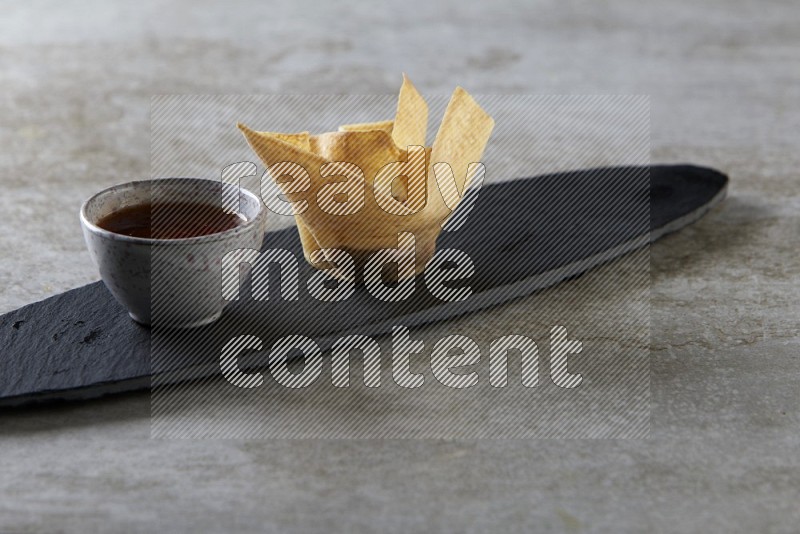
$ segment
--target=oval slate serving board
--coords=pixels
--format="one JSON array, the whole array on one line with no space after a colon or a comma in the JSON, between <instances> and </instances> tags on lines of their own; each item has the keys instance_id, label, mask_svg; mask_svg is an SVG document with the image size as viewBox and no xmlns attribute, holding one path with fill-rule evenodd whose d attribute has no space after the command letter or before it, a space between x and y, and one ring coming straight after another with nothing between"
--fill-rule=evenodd
<instances>
[{"instance_id":1,"label":"oval slate serving board","mask_svg":"<svg viewBox=\"0 0 800 534\"><path fill-rule=\"evenodd\" d=\"M347 302L321 303L305 292L304 283L312 269L304 261L295 227L266 235L265 246L290 250L300 259L300 300L292 302L282 300L252 301L247 283L242 287L243 298L231 305L217 324L187 332L158 331L158 335L134 323L100 282L81 287L0 316L0 407L64 399L80 399L150 387L153 373L159 373L159 383L219 374L218 359L222 345L237 334L260 335L266 348L278 337L296 333L314 338L324 350L337 337L349 333L374 335L386 332L395 324L410 326L441 320L495 305L558 283L633 250L697 220L725 197L728 177L712 169L686 165L600 168L553 174L488 185L480 191L467 221L456 231L442 233L437 248L456 248L468 253L476 268L469 282L474 294L463 302L446 303L433 297L420 278L410 300L387 304L368 295L362 286ZM270 288L278 288L278 278L271 271ZM263 361L248 359L248 365L263 365Z\"/></svg>"}]
</instances>

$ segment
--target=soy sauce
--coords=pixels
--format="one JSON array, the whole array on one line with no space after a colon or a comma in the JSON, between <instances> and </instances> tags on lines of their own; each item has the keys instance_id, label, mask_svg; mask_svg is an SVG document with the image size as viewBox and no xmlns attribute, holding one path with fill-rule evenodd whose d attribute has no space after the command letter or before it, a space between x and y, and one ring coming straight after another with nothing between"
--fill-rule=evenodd
<instances>
[{"instance_id":1,"label":"soy sauce","mask_svg":"<svg viewBox=\"0 0 800 534\"><path fill-rule=\"evenodd\" d=\"M246 219L239 214L226 212L218 206L186 202L162 202L164 203L143 204L123 208L100 219L97 225L106 230L119 234L135 237L161 239L177 239L204 236L218 233L235 228L245 223Z\"/></svg>"}]
</instances>

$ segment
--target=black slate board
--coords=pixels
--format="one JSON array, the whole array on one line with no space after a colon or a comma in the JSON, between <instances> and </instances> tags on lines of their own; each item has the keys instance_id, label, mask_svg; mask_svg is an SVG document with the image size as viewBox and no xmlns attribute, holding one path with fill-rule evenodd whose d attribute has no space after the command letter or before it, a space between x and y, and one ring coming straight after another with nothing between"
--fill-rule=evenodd
<instances>
[{"instance_id":1,"label":"black slate board","mask_svg":"<svg viewBox=\"0 0 800 534\"><path fill-rule=\"evenodd\" d=\"M560 173L494 184L482 188L467 222L456 232L442 232L437 248L455 248L468 252L475 265L475 274L469 281L474 294L464 302L446 303L432 297L420 279L410 301L387 303L371 298L362 287L349 301L322 304L305 293L302 281L300 301L270 300L262 303L248 298L249 289L245 283L242 300L231 305L217 324L172 335L167 332L152 336L150 329L135 324L100 282L81 287L0 316L0 407L64 399L85 399L105 394L150 387L153 373L159 373L159 383L219 374L218 359L222 345L233 336L244 333L261 336L267 348L273 339L295 333L315 338L322 346L344 333L376 334L386 332L394 323L409 326L441 320L517 298L575 276L693 222L724 198L728 178L715 170L688 165L603 168ZM267 234L265 246L290 250L302 259L296 228ZM301 281L307 280L312 269L301 261ZM249 365L261 365L263 361L250 360ZM278 287L271 273L270 287Z\"/></svg>"}]
</instances>

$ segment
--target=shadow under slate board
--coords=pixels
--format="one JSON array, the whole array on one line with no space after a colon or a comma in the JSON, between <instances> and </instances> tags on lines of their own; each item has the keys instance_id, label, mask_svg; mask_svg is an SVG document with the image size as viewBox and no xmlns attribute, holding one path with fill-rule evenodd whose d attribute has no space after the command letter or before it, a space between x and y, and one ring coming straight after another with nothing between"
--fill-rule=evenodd
<instances>
[{"instance_id":1,"label":"shadow under slate board","mask_svg":"<svg viewBox=\"0 0 800 534\"><path fill-rule=\"evenodd\" d=\"M242 366L263 365L270 346L279 337L298 333L313 338L325 351L337 337L352 333L374 335L389 332L393 325L412 326L446 319L521 297L571 278L696 221L725 197L728 177L712 169L686 165L600 168L540 176L487 185L480 191L468 219L457 231L443 232L436 246L462 250L471 257L476 270L467 282L474 293L461 302L444 302L431 296L423 279L416 279L416 289L408 301L390 303L374 299L361 285L353 296L342 302L320 302L311 297L304 286L313 271L303 258L296 227L267 234L264 247L290 250L300 261L300 299L294 302L276 298L281 275L270 270L270 301L251 300L248 283L243 285L240 300L231 304L218 323L173 335L164 330L152 331L133 322L100 281L24 307L0 316L0 407L55 400L80 399L150 387L154 373L159 373L158 384L220 374L219 361L222 346L237 334L259 335L266 350L241 360Z\"/></svg>"}]
</instances>

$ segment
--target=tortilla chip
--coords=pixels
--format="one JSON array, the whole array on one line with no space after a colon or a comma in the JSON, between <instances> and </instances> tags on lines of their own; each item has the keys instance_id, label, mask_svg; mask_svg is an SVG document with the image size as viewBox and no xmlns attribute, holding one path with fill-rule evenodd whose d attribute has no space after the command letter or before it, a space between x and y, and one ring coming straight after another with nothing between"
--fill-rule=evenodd
<instances>
[{"instance_id":1,"label":"tortilla chip","mask_svg":"<svg viewBox=\"0 0 800 534\"><path fill-rule=\"evenodd\" d=\"M294 133L271 133L271 135L280 140L286 142L304 150L310 150L309 137L309 132Z\"/></svg>"},{"instance_id":2,"label":"tortilla chip","mask_svg":"<svg viewBox=\"0 0 800 534\"><path fill-rule=\"evenodd\" d=\"M432 148L431 161L433 165L440 162L445 162L449 164L454 174L456 184L462 193L468 182L467 172L469 164L480 161L494 126L494 121L474 100L463 88L457 87L453 93L446 109L443 119ZM431 172L429 179L434 178Z\"/></svg>"},{"instance_id":3,"label":"tortilla chip","mask_svg":"<svg viewBox=\"0 0 800 534\"><path fill-rule=\"evenodd\" d=\"M294 134L260 132L238 125L250 145L267 167L283 162L297 163L307 171L310 187L302 191L283 182L277 182L290 202L305 200L305 209L296 211L295 216L305 256L312 263L315 252L321 249L339 249L347 251L358 261L363 261L375 251L397 247L399 233L412 233L416 243L416 273L420 273L435 252L435 244L443 223L458 203L465 185L468 164L480 161L494 122L463 89L457 88L453 93L433 147L425 147L428 115L427 104L404 74L395 120L342 125L337 132L309 135L307 131ZM447 177L444 194L432 171L433 165L439 162L449 163L454 174ZM417 150L409 154L407 146L424 146L424 151ZM398 207L395 201L406 205Z\"/></svg>"},{"instance_id":4,"label":"tortilla chip","mask_svg":"<svg viewBox=\"0 0 800 534\"><path fill-rule=\"evenodd\" d=\"M381 130L391 134L393 130L394 124L394 120L385 120L376 122L360 123L348 124L339 126L339 131L366 131Z\"/></svg>"},{"instance_id":5,"label":"tortilla chip","mask_svg":"<svg viewBox=\"0 0 800 534\"><path fill-rule=\"evenodd\" d=\"M400 91L392 135L393 140L399 148L405 149L409 146L425 146L428 117L428 105L406 75L403 73L403 82Z\"/></svg>"},{"instance_id":6,"label":"tortilla chip","mask_svg":"<svg viewBox=\"0 0 800 534\"><path fill-rule=\"evenodd\" d=\"M401 157L402 152L394 143L391 137L387 132L380 130L370 130L368 131L356 131L330 132L311 137L314 153L329 161L339 161L355 163L361 168L368 183L372 183L375 174L382 165Z\"/></svg>"},{"instance_id":7,"label":"tortilla chip","mask_svg":"<svg viewBox=\"0 0 800 534\"><path fill-rule=\"evenodd\" d=\"M278 134L254 131L243 124L238 122L238 127L242 132L250 146L268 168L278 163L285 162L297 163L305 169L311 177L311 190L314 191L315 182L314 177L319 175L319 168L326 163L325 159L304 148L300 148L297 144L303 145L302 139L304 134ZM286 195L287 199L292 202L303 199L306 193L300 192ZM310 140L309 136L305 132L305 141ZM295 144L284 139L294 140Z\"/></svg>"},{"instance_id":8,"label":"tortilla chip","mask_svg":"<svg viewBox=\"0 0 800 534\"><path fill-rule=\"evenodd\" d=\"M237 126L243 134L251 147L267 166L284 161L291 161L303 165L309 172L314 168L318 168L325 160L315 155L310 149L310 137L307 131L296 134L290 134L254 131L243 124L238 122Z\"/></svg>"}]
</instances>

